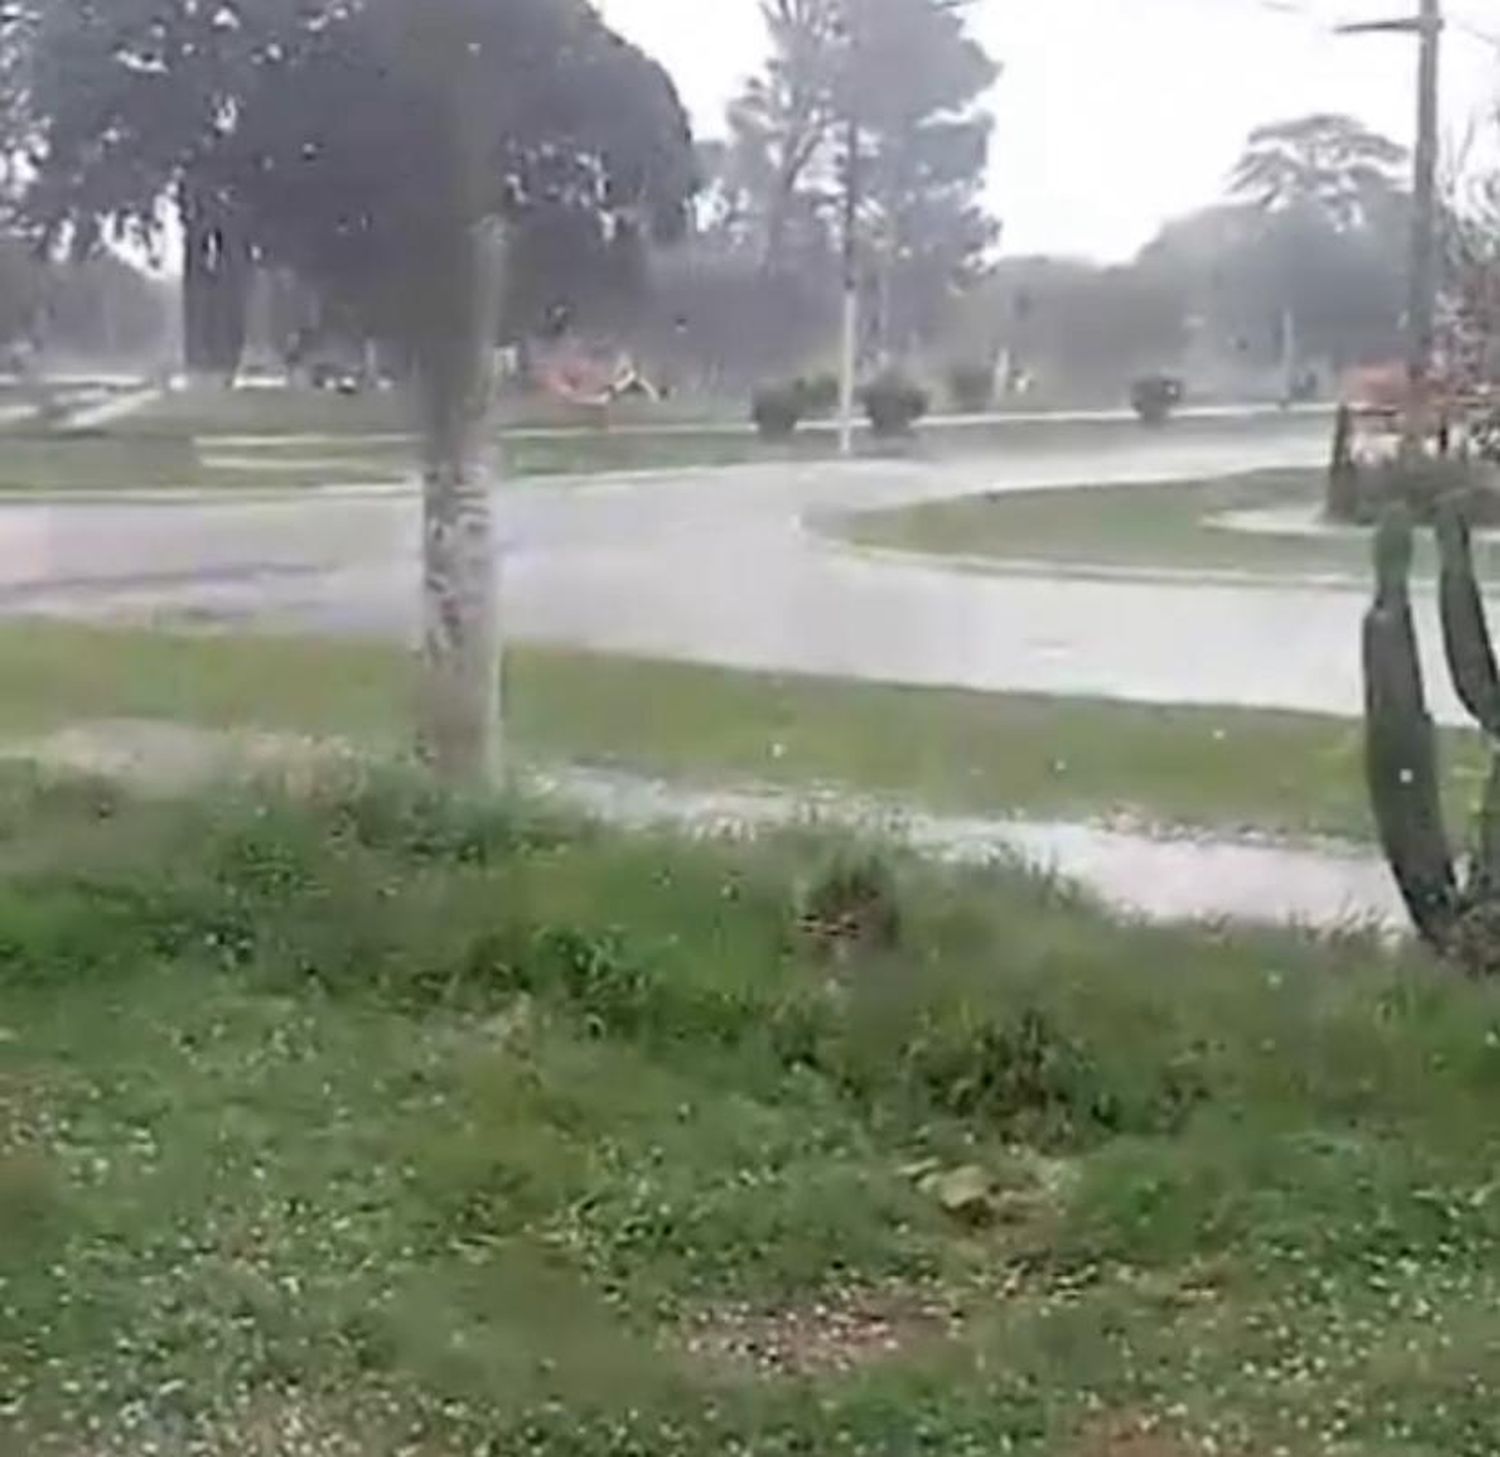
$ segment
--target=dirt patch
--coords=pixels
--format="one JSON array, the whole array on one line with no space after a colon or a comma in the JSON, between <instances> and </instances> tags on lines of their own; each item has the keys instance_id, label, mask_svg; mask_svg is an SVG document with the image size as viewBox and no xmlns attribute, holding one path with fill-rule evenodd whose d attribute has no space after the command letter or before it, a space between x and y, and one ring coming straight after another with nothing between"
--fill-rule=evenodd
<instances>
[{"instance_id":1,"label":"dirt patch","mask_svg":"<svg viewBox=\"0 0 1500 1457\"><path fill-rule=\"evenodd\" d=\"M721 1371L771 1378L843 1375L910 1354L915 1348L958 1338L964 1327L963 1315L954 1302L933 1294L905 1290L843 1293L802 1306L769 1311L743 1306L719 1307L699 1314L689 1322L683 1341L690 1356Z\"/></svg>"},{"instance_id":2,"label":"dirt patch","mask_svg":"<svg viewBox=\"0 0 1500 1457\"><path fill-rule=\"evenodd\" d=\"M1091 1430L1076 1448L1070 1450L1069 1457L1199 1457L1199 1451L1180 1439L1154 1429L1154 1425L1146 1419L1112 1419Z\"/></svg>"}]
</instances>

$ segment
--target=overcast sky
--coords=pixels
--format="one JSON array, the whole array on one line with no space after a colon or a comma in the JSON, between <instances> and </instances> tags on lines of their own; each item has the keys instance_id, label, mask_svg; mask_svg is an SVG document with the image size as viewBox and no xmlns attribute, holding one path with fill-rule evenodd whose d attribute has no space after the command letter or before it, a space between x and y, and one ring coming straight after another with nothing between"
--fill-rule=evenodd
<instances>
[{"instance_id":1,"label":"overcast sky","mask_svg":"<svg viewBox=\"0 0 1500 1457\"><path fill-rule=\"evenodd\" d=\"M1415 42L1411 37L1335 37L1334 23L1415 12L1417 0L972 0L974 28L1006 70L991 102L997 118L990 202L1004 222L1006 252L1061 251L1111 259L1130 255L1167 219L1216 200L1247 132L1262 122L1319 110L1347 111L1404 143L1414 134ZM703 136L721 131L724 104L765 52L757 0L596 0L610 22L670 68ZM1500 47L1455 28L1446 47L1445 122L1450 138L1459 138L1500 92ZM1500 0L1448 0L1454 17L1500 39Z\"/></svg>"}]
</instances>

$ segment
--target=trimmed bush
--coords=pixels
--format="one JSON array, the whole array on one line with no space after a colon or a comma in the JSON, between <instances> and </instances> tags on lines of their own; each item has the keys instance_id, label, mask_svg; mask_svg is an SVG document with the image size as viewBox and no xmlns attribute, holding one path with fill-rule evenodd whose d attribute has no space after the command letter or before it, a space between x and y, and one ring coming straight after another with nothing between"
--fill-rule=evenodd
<instances>
[{"instance_id":1,"label":"trimmed bush","mask_svg":"<svg viewBox=\"0 0 1500 1457\"><path fill-rule=\"evenodd\" d=\"M1184 398L1184 388L1181 380L1165 375L1149 375L1136 379L1131 386L1131 405L1141 420L1148 424L1160 424L1165 422Z\"/></svg>"},{"instance_id":2,"label":"trimmed bush","mask_svg":"<svg viewBox=\"0 0 1500 1457\"><path fill-rule=\"evenodd\" d=\"M1416 462L1388 461L1359 470L1358 499L1355 520L1365 525L1378 523L1388 506L1401 501L1418 524L1432 524L1440 504L1454 498L1460 503L1463 516L1472 527L1500 526L1500 494L1493 469L1457 458L1425 458Z\"/></svg>"},{"instance_id":3,"label":"trimmed bush","mask_svg":"<svg viewBox=\"0 0 1500 1457\"><path fill-rule=\"evenodd\" d=\"M897 438L909 435L918 421L928 413L930 401L928 393L919 385L900 373L892 371L882 375L867 385L861 393L862 402L875 435L883 439Z\"/></svg>"},{"instance_id":4,"label":"trimmed bush","mask_svg":"<svg viewBox=\"0 0 1500 1457\"><path fill-rule=\"evenodd\" d=\"M761 437L768 440L785 440L792 436L806 411L804 397L799 381L765 385L757 390L752 400L751 417Z\"/></svg>"}]
</instances>

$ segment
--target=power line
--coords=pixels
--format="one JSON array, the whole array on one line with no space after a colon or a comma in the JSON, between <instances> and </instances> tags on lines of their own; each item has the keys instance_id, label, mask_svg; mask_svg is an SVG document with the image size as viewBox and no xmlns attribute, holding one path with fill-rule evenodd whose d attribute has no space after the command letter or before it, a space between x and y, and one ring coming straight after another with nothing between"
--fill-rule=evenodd
<instances>
[{"instance_id":1,"label":"power line","mask_svg":"<svg viewBox=\"0 0 1500 1457\"><path fill-rule=\"evenodd\" d=\"M1466 35L1500 50L1500 35L1485 30L1463 16L1449 15L1449 24Z\"/></svg>"},{"instance_id":2,"label":"power line","mask_svg":"<svg viewBox=\"0 0 1500 1457\"><path fill-rule=\"evenodd\" d=\"M1328 13L1327 9L1318 7L1313 0L1247 0L1256 8L1278 16L1306 20L1321 29L1336 30L1340 23ZM1482 25L1463 14L1449 14L1447 24L1470 38L1500 49L1500 33L1485 29Z\"/></svg>"}]
</instances>

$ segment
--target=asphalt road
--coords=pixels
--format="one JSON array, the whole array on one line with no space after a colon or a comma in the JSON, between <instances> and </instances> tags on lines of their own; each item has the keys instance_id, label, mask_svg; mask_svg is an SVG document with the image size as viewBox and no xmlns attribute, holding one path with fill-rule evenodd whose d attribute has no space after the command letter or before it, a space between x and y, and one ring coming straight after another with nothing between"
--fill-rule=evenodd
<instances>
[{"instance_id":1,"label":"asphalt road","mask_svg":"<svg viewBox=\"0 0 1500 1457\"><path fill-rule=\"evenodd\" d=\"M1357 647L1363 593L1324 585L1241 586L1209 581L1113 581L953 572L940 564L866 558L806 530L819 515L988 491L1184 478L1322 460L1327 421L1314 415L1184 418L1159 432L1109 418L1060 428L1019 424L1001 451L984 459L731 467L518 487L499 493L506 628L516 638L754 668L812 672L883 681L1357 713L1360 699ZM417 608L418 503L410 492L342 492L242 500L49 502L0 505L0 610L98 619L179 617L233 624L412 638Z\"/></svg>"}]
</instances>

